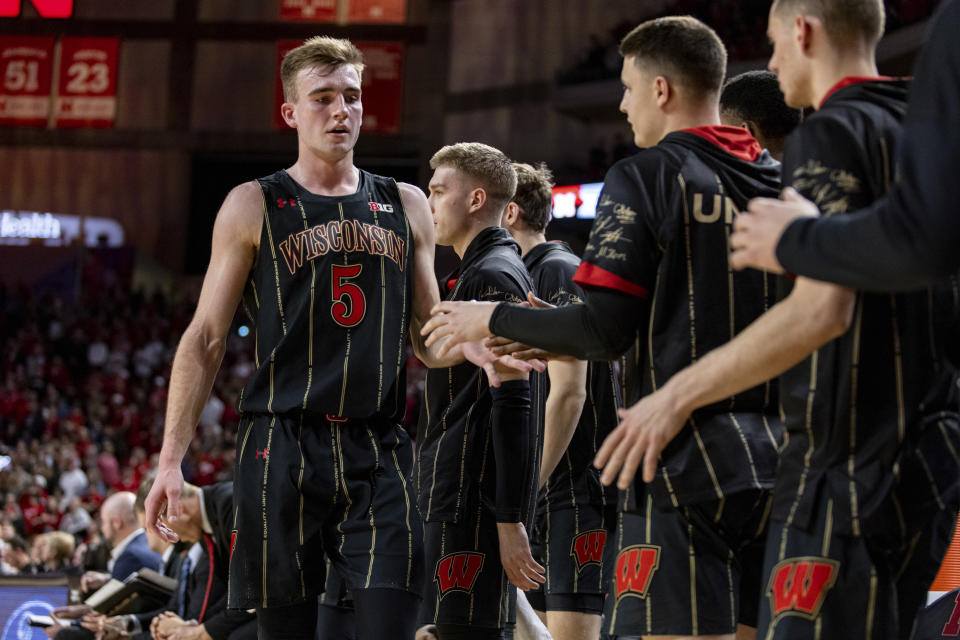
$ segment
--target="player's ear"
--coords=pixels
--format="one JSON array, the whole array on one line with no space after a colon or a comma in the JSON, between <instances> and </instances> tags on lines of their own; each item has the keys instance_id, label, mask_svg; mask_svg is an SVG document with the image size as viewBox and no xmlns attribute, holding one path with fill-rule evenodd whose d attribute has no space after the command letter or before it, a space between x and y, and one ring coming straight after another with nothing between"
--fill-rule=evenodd
<instances>
[{"instance_id":1,"label":"player's ear","mask_svg":"<svg viewBox=\"0 0 960 640\"><path fill-rule=\"evenodd\" d=\"M672 88L668 80L663 76L657 76L654 81L653 86L653 90L658 107L663 108L670 100L672 96Z\"/></svg>"},{"instance_id":2,"label":"player's ear","mask_svg":"<svg viewBox=\"0 0 960 640\"><path fill-rule=\"evenodd\" d=\"M820 22L816 17L799 14L795 16L794 29L796 40L801 51L807 51L811 44L811 38L813 27L813 22Z\"/></svg>"},{"instance_id":3,"label":"player's ear","mask_svg":"<svg viewBox=\"0 0 960 640\"><path fill-rule=\"evenodd\" d=\"M483 208L486 203L487 197L484 189L480 187L477 187L470 192L469 201L469 209L470 213L476 212Z\"/></svg>"},{"instance_id":4,"label":"player's ear","mask_svg":"<svg viewBox=\"0 0 960 640\"><path fill-rule=\"evenodd\" d=\"M284 102L281 106L281 116L288 126L292 128L297 128L294 103Z\"/></svg>"},{"instance_id":5,"label":"player's ear","mask_svg":"<svg viewBox=\"0 0 960 640\"><path fill-rule=\"evenodd\" d=\"M506 207L503 218L503 226L506 228L512 227L516 222L519 217L520 208L515 202L510 202Z\"/></svg>"}]
</instances>

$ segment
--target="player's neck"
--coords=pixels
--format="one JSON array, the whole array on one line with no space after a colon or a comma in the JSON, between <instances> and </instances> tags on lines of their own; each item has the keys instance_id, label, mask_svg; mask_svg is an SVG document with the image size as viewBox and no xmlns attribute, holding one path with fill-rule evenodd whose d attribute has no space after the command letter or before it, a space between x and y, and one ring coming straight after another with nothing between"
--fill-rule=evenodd
<instances>
[{"instance_id":1,"label":"player's neck","mask_svg":"<svg viewBox=\"0 0 960 640\"><path fill-rule=\"evenodd\" d=\"M664 122L665 125L662 138L670 133L683 130L709 126L721 126L718 104L714 100L703 104L689 106L666 115Z\"/></svg>"},{"instance_id":2,"label":"player's neck","mask_svg":"<svg viewBox=\"0 0 960 640\"><path fill-rule=\"evenodd\" d=\"M818 109L827 95L839 82L849 77L877 77L878 73L875 57L872 51L838 51L824 58L813 67L811 79L813 104L811 106Z\"/></svg>"},{"instance_id":3,"label":"player's neck","mask_svg":"<svg viewBox=\"0 0 960 640\"><path fill-rule=\"evenodd\" d=\"M351 152L342 158L332 161L318 157L312 154L301 154L296 163L287 170L288 174L302 186L313 194L334 196L347 195L355 193L359 185L359 172L353 164L353 154Z\"/></svg>"},{"instance_id":4,"label":"player's neck","mask_svg":"<svg viewBox=\"0 0 960 640\"><path fill-rule=\"evenodd\" d=\"M535 247L547 241L543 232L538 232L526 230L511 230L511 234L521 248L521 253L524 256Z\"/></svg>"},{"instance_id":5,"label":"player's neck","mask_svg":"<svg viewBox=\"0 0 960 640\"><path fill-rule=\"evenodd\" d=\"M484 216L477 214L468 218L465 225L463 233L457 239L453 241L452 246L455 252L462 261L466 251L472 242L481 231L492 226L498 226L498 221L493 221Z\"/></svg>"}]
</instances>

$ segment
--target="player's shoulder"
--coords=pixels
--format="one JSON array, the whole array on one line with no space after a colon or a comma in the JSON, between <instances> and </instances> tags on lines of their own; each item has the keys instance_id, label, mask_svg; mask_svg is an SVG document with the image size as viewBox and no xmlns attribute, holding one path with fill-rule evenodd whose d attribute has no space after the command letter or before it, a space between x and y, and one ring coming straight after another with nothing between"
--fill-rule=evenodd
<instances>
[{"instance_id":1,"label":"player's shoulder","mask_svg":"<svg viewBox=\"0 0 960 640\"><path fill-rule=\"evenodd\" d=\"M217 225L226 226L239 233L249 232L258 236L263 219L265 208L265 202L262 187L258 181L254 180L236 186L228 193L220 210L217 217Z\"/></svg>"},{"instance_id":2,"label":"player's shoulder","mask_svg":"<svg viewBox=\"0 0 960 640\"><path fill-rule=\"evenodd\" d=\"M685 149L676 145L665 144L661 143L651 147L642 149L632 155L617 161L608 172L608 176L639 176L649 172L681 166L687 153Z\"/></svg>"}]
</instances>

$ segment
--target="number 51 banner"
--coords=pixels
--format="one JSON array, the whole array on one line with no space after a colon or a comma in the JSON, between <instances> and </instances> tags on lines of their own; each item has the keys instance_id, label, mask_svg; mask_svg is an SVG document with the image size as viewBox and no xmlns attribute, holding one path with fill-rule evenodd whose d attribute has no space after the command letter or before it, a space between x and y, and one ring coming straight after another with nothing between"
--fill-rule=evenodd
<instances>
[{"instance_id":1,"label":"number 51 banner","mask_svg":"<svg viewBox=\"0 0 960 640\"><path fill-rule=\"evenodd\" d=\"M116 113L116 92L119 42L119 38L84 38L64 37L61 41L61 52L59 70L58 93L55 103L55 119L57 127L112 127Z\"/></svg>"},{"instance_id":2,"label":"number 51 banner","mask_svg":"<svg viewBox=\"0 0 960 640\"><path fill-rule=\"evenodd\" d=\"M0 36L0 125L37 126L46 127L49 113L55 40L53 37L18 37Z\"/></svg>"}]
</instances>

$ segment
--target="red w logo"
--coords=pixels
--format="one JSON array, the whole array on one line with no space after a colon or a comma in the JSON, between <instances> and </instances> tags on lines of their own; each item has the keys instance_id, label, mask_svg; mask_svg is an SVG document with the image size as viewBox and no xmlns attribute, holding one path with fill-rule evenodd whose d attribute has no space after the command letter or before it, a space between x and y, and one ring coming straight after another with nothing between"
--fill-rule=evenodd
<instances>
[{"instance_id":1,"label":"red w logo","mask_svg":"<svg viewBox=\"0 0 960 640\"><path fill-rule=\"evenodd\" d=\"M958 593L952 613L949 619L945 625L941 633L942 636L951 637L960 636L960 593Z\"/></svg>"},{"instance_id":2,"label":"red w logo","mask_svg":"<svg viewBox=\"0 0 960 640\"><path fill-rule=\"evenodd\" d=\"M579 535L573 540L570 554L575 557L578 567L578 571L582 571L583 567L589 564L601 565L604 546L607 534L605 530L590 530Z\"/></svg>"},{"instance_id":3,"label":"red w logo","mask_svg":"<svg viewBox=\"0 0 960 640\"><path fill-rule=\"evenodd\" d=\"M828 591L836 581L839 567L839 562L823 558L813 557L790 558L779 563L773 568L767 590L771 601L772 615L774 619L782 615L797 615L811 619L816 618Z\"/></svg>"},{"instance_id":4,"label":"red w logo","mask_svg":"<svg viewBox=\"0 0 960 640\"><path fill-rule=\"evenodd\" d=\"M438 584L441 598L452 590L456 590L471 593L477 577L483 565L485 554L479 553L453 553L441 558L436 565L435 579Z\"/></svg>"},{"instance_id":5,"label":"red w logo","mask_svg":"<svg viewBox=\"0 0 960 640\"><path fill-rule=\"evenodd\" d=\"M622 550L617 557L615 581L617 601L622 597L631 596L645 598L647 594L653 575L659 567L661 547L652 545L633 545Z\"/></svg>"},{"instance_id":6,"label":"red w logo","mask_svg":"<svg viewBox=\"0 0 960 640\"><path fill-rule=\"evenodd\" d=\"M258 460L262 458L266 461L269 457L269 447L262 450L258 449L256 451L256 459Z\"/></svg>"}]
</instances>

